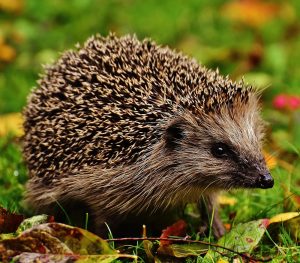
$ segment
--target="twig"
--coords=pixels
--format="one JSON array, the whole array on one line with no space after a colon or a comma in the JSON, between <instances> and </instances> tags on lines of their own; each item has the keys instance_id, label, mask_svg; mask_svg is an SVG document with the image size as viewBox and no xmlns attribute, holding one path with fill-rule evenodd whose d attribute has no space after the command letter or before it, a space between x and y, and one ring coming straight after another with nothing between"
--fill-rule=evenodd
<instances>
[{"instance_id":1,"label":"twig","mask_svg":"<svg viewBox=\"0 0 300 263\"><path fill-rule=\"evenodd\" d=\"M251 261L266 262L272 260L272 257L260 258L253 257L248 255L220 245L203 241L195 240L182 239L172 238L149 237L141 237L137 238L131 237L133 238L117 238L107 239L105 240L109 242L112 241L120 242L127 241L142 241L146 240L155 241L170 241L174 242L193 243L197 243L205 245L223 249L238 255Z\"/></svg>"}]
</instances>

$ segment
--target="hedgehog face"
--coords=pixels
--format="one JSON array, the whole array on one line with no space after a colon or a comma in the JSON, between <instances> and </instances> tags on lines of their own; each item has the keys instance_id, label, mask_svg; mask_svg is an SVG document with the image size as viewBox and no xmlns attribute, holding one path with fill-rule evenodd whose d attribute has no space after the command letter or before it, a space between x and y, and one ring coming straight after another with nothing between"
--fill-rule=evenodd
<instances>
[{"instance_id":1,"label":"hedgehog face","mask_svg":"<svg viewBox=\"0 0 300 263\"><path fill-rule=\"evenodd\" d=\"M214 118L215 124L219 127L222 132L221 133L215 132L212 134L214 143L212 143L211 152L214 157L228 162L234 169L229 177L234 182L231 187L262 188L269 188L273 187L274 181L267 168L261 149L264 125L259 115L259 111L257 97L250 93L249 99L247 103L242 104L237 100L232 108L224 107L221 113L221 117Z\"/></svg>"},{"instance_id":2,"label":"hedgehog face","mask_svg":"<svg viewBox=\"0 0 300 263\"><path fill-rule=\"evenodd\" d=\"M166 130L165 141L165 145L176 164L176 170L181 172L184 178L190 178L190 184L206 188L218 188L222 189L239 188L271 188L274 182L266 166L261 150L261 140L263 132L262 127L262 122L257 113L259 111L253 111L254 104L248 103L244 108L233 107L238 108L239 112L234 112L228 108L224 108L220 114L211 114L196 118L192 115L187 114L178 118L170 124Z\"/></svg>"},{"instance_id":3,"label":"hedgehog face","mask_svg":"<svg viewBox=\"0 0 300 263\"><path fill-rule=\"evenodd\" d=\"M232 143L216 142L211 144L211 153L214 158L225 161L226 165L231 165L232 169L231 173L227 174L226 179L230 182L230 187L240 187L251 188L255 187L260 188L270 188L274 185L274 181L269 172L266 166L263 156L259 153L255 154L255 156L248 152L242 153L244 149L239 145L233 145ZM259 145L256 145L258 150L259 152ZM226 174L224 172L224 177Z\"/></svg>"}]
</instances>

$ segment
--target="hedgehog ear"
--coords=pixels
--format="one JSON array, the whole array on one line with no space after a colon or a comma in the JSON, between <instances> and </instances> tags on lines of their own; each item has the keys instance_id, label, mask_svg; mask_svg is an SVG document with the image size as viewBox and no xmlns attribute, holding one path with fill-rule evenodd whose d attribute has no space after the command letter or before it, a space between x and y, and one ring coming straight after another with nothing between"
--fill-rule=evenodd
<instances>
[{"instance_id":1,"label":"hedgehog ear","mask_svg":"<svg viewBox=\"0 0 300 263\"><path fill-rule=\"evenodd\" d=\"M179 144L180 140L184 138L184 131L182 123L178 122L174 122L167 127L165 133L165 139L166 147L169 149L175 149Z\"/></svg>"}]
</instances>

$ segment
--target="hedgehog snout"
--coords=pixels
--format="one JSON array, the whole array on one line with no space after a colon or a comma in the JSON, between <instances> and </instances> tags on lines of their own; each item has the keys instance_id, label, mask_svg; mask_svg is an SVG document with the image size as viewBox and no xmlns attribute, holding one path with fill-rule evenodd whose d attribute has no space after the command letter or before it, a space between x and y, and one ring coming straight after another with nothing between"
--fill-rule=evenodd
<instances>
[{"instance_id":1,"label":"hedgehog snout","mask_svg":"<svg viewBox=\"0 0 300 263\"><path fill-rule=\"evenodd\" d=\"M254 167L256 170L256 175L254 185L254 187L263 189L272 188L274 184L274 180L269 171L263 158L262 157L259 163L260 164L255 164Z\"/></svg>"},{"instance_id":2,"label":"hedgehog snout","mask_svg":"<svg viewBox=\"0 0 300 263\"><path fill-rule=\"evenodd\" d=\"M271 175L269 171L266 172L261 174L260 173L256 181L255 186L259 188L265 189L270 188L272 188L274 184L274 180Z\"/></svg>"}]
</instances>

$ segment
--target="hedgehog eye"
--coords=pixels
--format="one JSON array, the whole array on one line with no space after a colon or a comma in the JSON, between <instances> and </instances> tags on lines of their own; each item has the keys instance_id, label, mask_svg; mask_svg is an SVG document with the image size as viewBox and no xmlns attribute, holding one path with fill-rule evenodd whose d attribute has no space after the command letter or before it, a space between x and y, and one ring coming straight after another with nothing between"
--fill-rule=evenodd
<instances>
[{"instance_id":1,"label":"hedgehog eye","mask_svg":"<svg viewBox=\"0 0 300 263\"><path fill-rule=\"evenodd\" d=\"M224 143L216 143L212 145L211 150L212 155L217 158L225 158L229 157L232 153L232 151L228 145Z\"/></svg>"},{"instance_id":2,"label":"hedgehog eye","mask_svg":"<svg viewBox=\"0 0 300 263\"><path fill-rule=\"evenodd\" d=\"M177 146L178 146L179 139L180 141L184 136L184 134L183 129L179 123L177 123L170 125L166 130L166 134L165 138L167 147L171 149L173 149Z\"/></svg>"}]
</instances>

